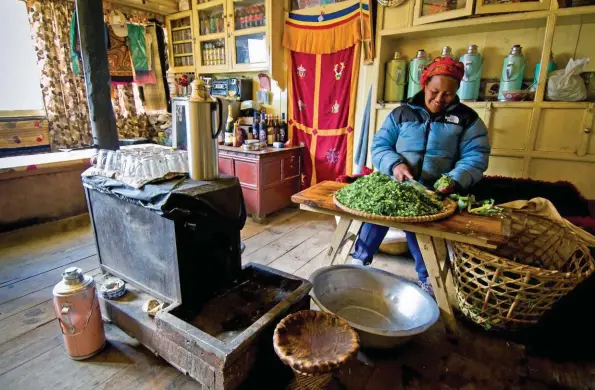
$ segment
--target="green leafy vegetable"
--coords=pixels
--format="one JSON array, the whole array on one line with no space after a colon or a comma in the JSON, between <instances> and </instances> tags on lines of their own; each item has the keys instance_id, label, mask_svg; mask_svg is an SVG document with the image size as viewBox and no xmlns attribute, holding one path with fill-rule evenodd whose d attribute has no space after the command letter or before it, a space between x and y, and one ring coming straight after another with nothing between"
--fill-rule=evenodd
<instances>
[{"instance_id":1,"label":"green leafy vegetable","mask_svg":"<svg viewBox=\"0 0 595 390\"><path fill-rule=\"evenodd\" d=\"M434 189L437 191L443 190L450 187L453 183L453 179L445 175L442 175L434 184Z\"/></svg>"},{"instance_id":2,"label":"green leafy vegetable","mask_svg":"<svg viewBox=\"0 0 595 390\"><path fill-rule=\"evenodd\" d=\"M396 217L408 217L430 215L440 213L443 209L443 204L438 200L427 194L421 193L411 186L396 181L377 171L369 175L361 178L351 184L344 187L336 193L337 199L344 205L353 209L360 211L378 215Z\"/></svg>"},{"instance_id":3,"label":"green leafy vegetable","mask_svg":"<svg viewBox=\"0 0 595 390\"><path fill-rule=\"evenodd\" d=\"M459 210L466 211L473 214L482 215L495 215L502 214L503 209L494 205L494 199L479 200L481 201L476 200L474 195L463 196L456 194L451 194L449 197L453 200L457 201L458 206Z\"/></svg>"}]
</instances>

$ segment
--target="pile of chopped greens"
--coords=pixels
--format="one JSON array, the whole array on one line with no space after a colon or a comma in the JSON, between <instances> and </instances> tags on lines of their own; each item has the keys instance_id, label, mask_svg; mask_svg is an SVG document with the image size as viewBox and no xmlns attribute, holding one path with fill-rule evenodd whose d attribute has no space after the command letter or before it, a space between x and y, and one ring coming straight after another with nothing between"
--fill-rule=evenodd
<instances>
[{"instance_id":1,"label":"pile of chopped greens","mask_svg":"<svg viewBox=\"0 0 595 390\"><path fill-rule=\"evenodd\" d=\"M336 197L341 204L353 209L372 214L394 217L409 217L431 215L444 211L442 202L426 193L419 192L414 187L404 183L400 183L377 171L367 176L361 177L353 183L344 187L336 193Z\"/></svg>"}]
</instances>

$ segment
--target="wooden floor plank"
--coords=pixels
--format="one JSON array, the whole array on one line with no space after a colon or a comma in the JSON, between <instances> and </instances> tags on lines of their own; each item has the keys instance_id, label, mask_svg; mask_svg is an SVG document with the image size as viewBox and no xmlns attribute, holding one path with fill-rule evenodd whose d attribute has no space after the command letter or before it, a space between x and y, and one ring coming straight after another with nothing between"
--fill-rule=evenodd
<instances>
[{"instance_id":1,"label":"wooden floor plank","mask_svg":"<svg viewBox=\"0 0 595 390\"><path fill-rule=\"evenodd\" d=\"M271 263L270 262L269 266L288 273L294 273L326 249L333 234L334 221L326 221L316 224L317 233L294 248Z\"/></svg>"},{"instance_id":2,"label":"wooden floor plank","mask_svg":"<svg viewBox=\"0 0 595 390\"><path fill-rule=\"evenodd\" d=\"M54 283L52 285L4 303L0 305L0 321L1 321L13 315L33 307L48 300L52 299L52 291L54 287ZM92 276L98 276L102 271L98 268L94 270L86 272L88 274Z\"/></svg>"},{"instance_id":3,"label":"wooden floor plank","mask_svg":"<svg viewBox=\"0 0 595 390\"><path fill-rule=\"evenodd\" d=\"M95 243L47 256L42 256L33 261L26 262L10 267L2 266L2 273L0 276L0 287L8 284L12 284L24 279L58 268L66 268L68 264L97 254Z\"/></svg>"},{"instance_id":4,"label":"wooden floor plank","mask_svg":"<svg viewBox=\"0 0 595 390\"><path fill-rule=\"evenodd\" d=\"M87 245L94 244L94 240L90 226L75 229L71 231L61 232L46 236L39 237L35 235L34 230L30 233L29 239L20 238L17 240L11 240L12 232L3 234L0 234L0 266L4 267L27 264L32 261L39 262L41 258L48 256L52 256L64 251L74 250ZM19 235L26 236L28 229L23 229L25 232L19 232Z\"/></svg>"},{"instance_id":5,"label":"wooden floor plank","mask_svg":"<svg viewBox=\"0 0 595 390\"><path fill-rule=\"evenodd\" d=\"M31 360L57 346L63 344L63 339L57 322L52 321L37 328L27 332L5 343L0 345L0 376L5 373Z\"/></svg>"},{"instance_id":6,"label":"wooden floor plank","mask_svg":"<svg viewBox=\"0 0 595 390\"><path fill-rule=\"evenodd\" d=\"M151 356L149 351L111 324L106 324L106 332L110 341L103 352L93 358L83 361L72 360L65 351L62 345L57 346L0 376L0 388L7 389L33 389L42 387L49 389L87 389L102 383L128 367L136 361L141 359L140 356ZM123 343L117 344L120 339Z\"/></svg>"},{"instance_id":7,"label":"wooden floor plank","mask_svg":"<svg viewBox=\"0 0 595 390\"><path fill-rule=\"evenodd\" d=\"M251 218L248 218L244 227L241 232L241 237L243 241L265 230L272 225L284 221L289 220L299 213L300 213L300 209L290 208L285 208L276 213L270 215L265 223L258 223L254 222Z\"/></svg>"},{"instance_id":8,"label":"wooden floor plank","mask_svg":"<svg viewBox=\"0 0 595 390\"><path fill-rule=\"evenodd\" d=\"M55 315L53 305L51 300L49 300L33 307L28 310L15 314L0 322L0 345L14 339L55 319Z\"/></svg>"},{"instance_id":9,"label":"wooden floor plank","mask_svg":"<svg viewBox=\"0 0 595 390\"><path fill-rule=\"evenodd\" d=\"M318 232L316 225L320 223L320 220L315 220L309 222L290 232L280 237L275 241L260 249L246 256L243 256L242 263L252 262L267 265L294 248Z\"/></svg>"},{"instance_id":10,"label":"wooden floor plank","mask_svg":"<svg viewBox=\"0 0 595 390\"><path fill-rule=\"evenodd\" d=\"M25 279L13 284L8 284L0 287L0 304L13 300L57 283L61 280L61 275L64 270L63 267L60 267L39 275L26 279ZM98 256L94 255L72 263L69 265L81 268L83 272L87 272L98 267L99 265Z\"/></svg>"},{"instance_id":11,"label":"wooden floor plank","mask_svg":"<svg viewBox=\"0 0 595 390\"><path fill-rule=\"evenodd\" d=\"M306 223L318 219L312 213L304 212L300 212L292 218L288 220L278 221L276 223L272 223L268 228L244 241L246 248L243 255L246 256L287 234Z\"/></svg>"},{"instance_id":12,"label":"wooden floor plank","mask_svg":"<svg viewBox=\"0 0 595 390\"><path fill-rule=\"evenodd\" d=\"M309 280L311 274L317 270L324 267L330 265L330 262L327 263L326 256L326 252L328 248L328 244L321 252L307 263L303 265L294 272L294 275Z\"/></svg>"},{"instance_id":13,"label":"wooden floor plank","mask_svg":"<svg viewBox=\"0 0 595 390\"><path fill-rule=\"evenodd\" d=\"M107 379L91 388L99 390L138 390L161 389L167 389L180 377L180 372L163 360L150 353L135 340L129 337L114 326L110 328L107 337L111 348L130 359L133 363ZM120 333L117 338L113 337L116 332Z\"/></svg>"}]
</instances>

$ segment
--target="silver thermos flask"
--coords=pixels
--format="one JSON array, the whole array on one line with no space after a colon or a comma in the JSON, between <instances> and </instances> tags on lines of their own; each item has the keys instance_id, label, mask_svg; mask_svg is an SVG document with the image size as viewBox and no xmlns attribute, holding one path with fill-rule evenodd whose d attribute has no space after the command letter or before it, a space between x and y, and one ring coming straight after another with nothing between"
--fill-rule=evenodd
<instances>
[{"instance_id":1,"label":"silver thermos flask","mask_svg":"<svg viewBox=\"0 0 595 390\"><path fill-rule=\"evenodd\" d=\"M188 100L189 112L189 125L187 126L188 154L190 178L194 180L213 180L219 178L218 165L218 145L217 138L222 129L222 104L220 99L214 99L204 91L204 87L198 79L196 83L192 82L193 94Z\"/></svg>"}]
</instances>

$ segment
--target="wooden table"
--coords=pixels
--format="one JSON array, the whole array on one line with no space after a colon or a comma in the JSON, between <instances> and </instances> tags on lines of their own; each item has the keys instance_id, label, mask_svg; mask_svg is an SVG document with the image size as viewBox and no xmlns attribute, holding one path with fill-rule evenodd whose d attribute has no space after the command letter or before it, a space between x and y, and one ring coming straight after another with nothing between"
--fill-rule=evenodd
<instances>
[{"instance_id":1,"label":"wooden table","mask_svg":"<svg viewBox=\"0 0 595 390\"><path fill-rule=\"evenodd\" d=\"M449 273L450 266L447 254L447 246L445 241L461 242L488 248L494 248L505 241L509 231L508 221L504 219L483 217L466 213L454 215L447 219L439 221L426 223L399 223L365 218L348 213L340 209L334 204L333 197L334 193L347 184L325 181L292 196L292 201L299 204L301 209L341 217L332 239L327 254L326 263L333 264L341 246L349 239L350 231L357 233L363 222L368 222L415 233L427 269L446 330L452 334L456 334L456 322L451 305L448 300L448 290L453 288L452 277ZM351 246L355 243L353 239Z\"/></svg>"}]
</instances>

